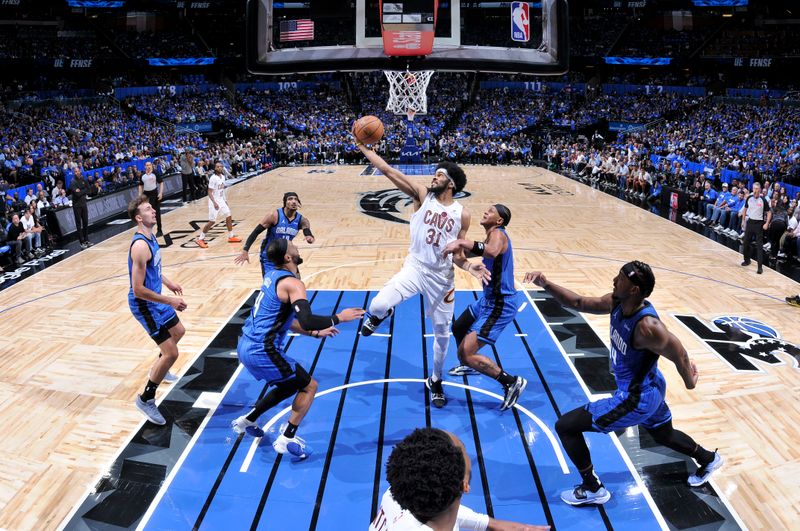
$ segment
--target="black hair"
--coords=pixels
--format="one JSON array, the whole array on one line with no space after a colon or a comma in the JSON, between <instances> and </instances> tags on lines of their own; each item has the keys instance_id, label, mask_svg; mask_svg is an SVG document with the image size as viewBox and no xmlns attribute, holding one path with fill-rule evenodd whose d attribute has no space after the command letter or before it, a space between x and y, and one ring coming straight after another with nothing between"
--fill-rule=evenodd
<instances>
[{"instance_id":1,"label":"black hair","mask_svg":"<svg viewBox=\"0 0 800 531\"><path fill-rule=\"evenodd\" d=\"M295 192L285 192L283 196L283 206L285 207L287 203L288 198L293 197L297 198L297 202L302 206L302 204L297 193Z\"/></svg>"},{"instance_id":2,"label":"black hair","mask_svg":"<svg viewBox=\"0 0 800 531\"><path fill-rule=\"evenodd\" d=\"M651 268L648 264L637 260L628 263L623 266L622 270L625 276L635 285L640 289L643 298L648 297L653 291L655 284L655 278Z\"/></svg>"},{"instance_id":3,"label":"black hair","mask_svg":"<svg viewBox=\"0 0 800 531\"><path fill-rule=\"evenodd\" d=\"M450 436L444 431L434 428L420 428L415 430L396 445L387 461L386 476L395 500L402 508L410 511L417 520L424 523L439 515L462 495L466 468L466 464L462 450L454 444Z\"/></svg>"},{"instance_id":4,"label":"black hair","mask_svg":"<svg viewBox=\"0 0 800 531\"><path fill-rule=\"evenodd\" d=\"M266 253L267 259L275 265L277 266L281 266L285 263L285 258L288 248L288 241L282 238L278 238L269 243Z\"/></svg>"},{"instance_id":5,"label":"black hair","mask_svg":"<svg viewBox=\"0 0 800 531\"><path fill-rule=\"evenodd\" d=\"M467 178L465 172L455 163L448 161L442 161L437 165L436 169L445 169L454 183L455 193L457 193L463 190L467 182Z\"/></svg>"},{"instance_id":6,"label":"black hair","mask_svg":"<svg viewBox=\"0 0 800 531\"><path fill-rule=\"evenodd\" d=\"M502 204L495 204L494 206L500 217L503 221L502 227L506 227L510 223L511 215L510 209L506 206Z\"/></svg>"}]
</instances>

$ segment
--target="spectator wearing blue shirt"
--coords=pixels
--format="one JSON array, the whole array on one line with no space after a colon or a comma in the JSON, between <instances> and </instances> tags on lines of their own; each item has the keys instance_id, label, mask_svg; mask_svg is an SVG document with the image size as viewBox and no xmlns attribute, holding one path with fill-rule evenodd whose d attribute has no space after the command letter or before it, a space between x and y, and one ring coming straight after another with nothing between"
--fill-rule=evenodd
<instances>
[{"instance_id":1,"label":"spectator wearing blue shirt","mask_svg":"<svg viewBox=\"0 0 800 531\"><path fill-rule=\"evenodd\" d=\"M715 189L711 185L711 181L706 179L705 187L698 209L698 215L704 216L700 220L703 224L707 221L711 214L711 208L715 203L718 195Z\"/></svg>"},{"instance_id":2,"label":"spectator wearing blue shirt","mask_svg":"<svg viewBox=\"0 0 800 531\"><path fill-rule=\"evenodd\" d=\"M712 226L717 231L722 229L729 207L729 199L734 198L738 190L734 188L732 194L728 190L728 183L722 183L722 191L718 194L717 199L711 210L711 214L709 217L709 207L706 208L706 216L710 218L706 225Z\"/></svg>"}]
</instances>

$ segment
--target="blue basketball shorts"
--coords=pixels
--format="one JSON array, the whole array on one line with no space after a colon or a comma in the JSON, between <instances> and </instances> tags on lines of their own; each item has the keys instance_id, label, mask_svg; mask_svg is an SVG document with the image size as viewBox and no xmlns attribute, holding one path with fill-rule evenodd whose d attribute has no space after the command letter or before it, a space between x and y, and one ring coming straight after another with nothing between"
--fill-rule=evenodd
<instances>
[{"instance_id":1,"label":"blue basketball shorts","mask_svg":"<svg viewBox=\"0 0 800 531\"><path fill-rule=\"evenodd\" d=\"M471 314L475 319L467 333L476 332L478 339L484 343L494 345L505 327L512 322L518 312L518 295L514 294L492 299L481 298L468 307Z\"/></svg>"},{"instance_id":2,"label":"blue basketball shorts","mask_svg":"<svg viewBox=\"0 0 800 531\"><path fill-rule=\"evenodd\" d=\"M612 397L589 403L584 407L592 416L592 425L595 430L604 433L639 425L649 429L656 428L671 420L672 416L669 408L664 399L665 388L659 385L648 385L640 394L632 393L616 392Z\"/></svg>"},{"instance_id":3,"label":"blue basketball shorts","mask_svg":"<svg viewBox=\"0 0 800 531\"><path fill-rule=\"evenodd\" d=\"M129 298L129 307L133 315L137 320L145 329L150 337L159 345L171 337L169 330L175 326L180 322L176 312L171 306L165 304L148 301L136 298Z\"/></svg>"},{"instance_id":4,"label":"blue basketball shorts","mask_svg":"<svg viewBox=\"0 0 800 531\"><path fill-rule=\"evenodd\" d=\"M271 385L290 379L295 375L297 364L295 360L284 353L282 348L277 346L253 341L243 335L238 338L237 351L239 360L254 377Z\"/></svg>"}]
</instances>

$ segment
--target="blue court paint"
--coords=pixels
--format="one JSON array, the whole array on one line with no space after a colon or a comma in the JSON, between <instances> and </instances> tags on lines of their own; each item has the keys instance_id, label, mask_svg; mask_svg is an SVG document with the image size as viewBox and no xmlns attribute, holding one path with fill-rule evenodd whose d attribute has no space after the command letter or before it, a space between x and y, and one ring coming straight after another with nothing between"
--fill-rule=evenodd
<instances>
[{"instance_id":1,"label":"blue court paint","mask_svg":"<svg viewBox=\"0 0 800 531\"><path fill-rule=\"evenodd\" d=\"M238 528L275 529L342 529L345 522L365 530L373 514L373 505L386 491L385 463L394 445L414 428L426 426L426 387L420 382L391 382L356 386L318 396L298 432L315 450L314 455L298 464L276 454L270 444L287 415L280 418L258 447L246 472L240 472L253 439L245 435L239 444L228 423L251 408L264 386L242 370L182 464L146 525L147 529L191 529L206 504L201 529ZM535 422L517 411L499 412L500 401L480 393L446 385L447 405L442 409L430 408L430 425L453 432L463 441L472 460L471 489L461 501L480 513L490 508L495 517L535 524L551 521L560 529L605 529L599 509L568 507L557 496L579 480L576 470L564 475L549 440ZM304 336L295 337L287 351L318 379L320 391L351 383L388 378L425 379L433 361L433 339L422 336L432 331L431 322L423 319L419 296L400 304L392 320L386 320L378 331L392 336L358 336L358 322L339 324L340 334L323 342ZM495 347L501 363L509 373L523 375L530 383L519 402L553 430L558 408L562 414L586 402L585 395L536 311L529 306L517 315L517 326L528 337L515 337L518 328L509 324ZM597 468L614 495L605 510L614 529L658 529L657 521L608 435L590 436L590 445ZM339 299L338 309L366 304L367 291L339 292L320 291L313 303L315 313L331 313ZM457 378L446 376L447 369L458 363L453 339L445 365L445 379L502 394L500 384L484 376ZM475 298L473 292L457 292L456 316ZM262 426L291 403L288 399L260 418ZM488 345L481 352L492 360L495 354ZM542 377L531 360L526 344L532 351ZM220 483L212 499L208 497L215 482ZM227 459L230 463L225 474L219 475Z\"/></svg>"}]
</instances>

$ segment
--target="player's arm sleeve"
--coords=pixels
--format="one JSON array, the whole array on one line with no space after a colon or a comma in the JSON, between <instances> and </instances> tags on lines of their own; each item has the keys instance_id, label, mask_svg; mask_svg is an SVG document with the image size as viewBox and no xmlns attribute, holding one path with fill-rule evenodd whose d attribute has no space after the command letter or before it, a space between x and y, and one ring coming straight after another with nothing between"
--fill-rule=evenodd
<instances>
[{"instance_id":1,"label":"player's arm sleeve","mask_svg":"<svg viewBox=\"0 0 800 531\"><path fill-rule=\"evenodd\" d=\"M242 250L248 251L256 240L258 238L259 234L266 230L266 227L260 224L256 225L256 226L248 237Z\"/></svg>"},{"instance_id":2,"label":"player's arm sleeve","mask_svg":"<svg viewBox=\"0 0 800 531\"><path fill-rule=\"evenodd\" d=\"M298 299L292 303L298 321L303 329L307 331L319 330L323 330L339 323L339 318L335 314L328 316L316 315L311 312L311 308L307 299Z\"/></svg>"},{"instance_id":3,"label":"player's arm sleeve","mask_svg":"<svg viewBox=\"0 0 800 531\"><path fill-rule=\"evenodd\" d=\"M486 531L489 523L489 516L485 514L480 514L462 504L459 507L457 515L457 520L459 528L463 530L478 531Z\"/></svg>"}]
</instances>

